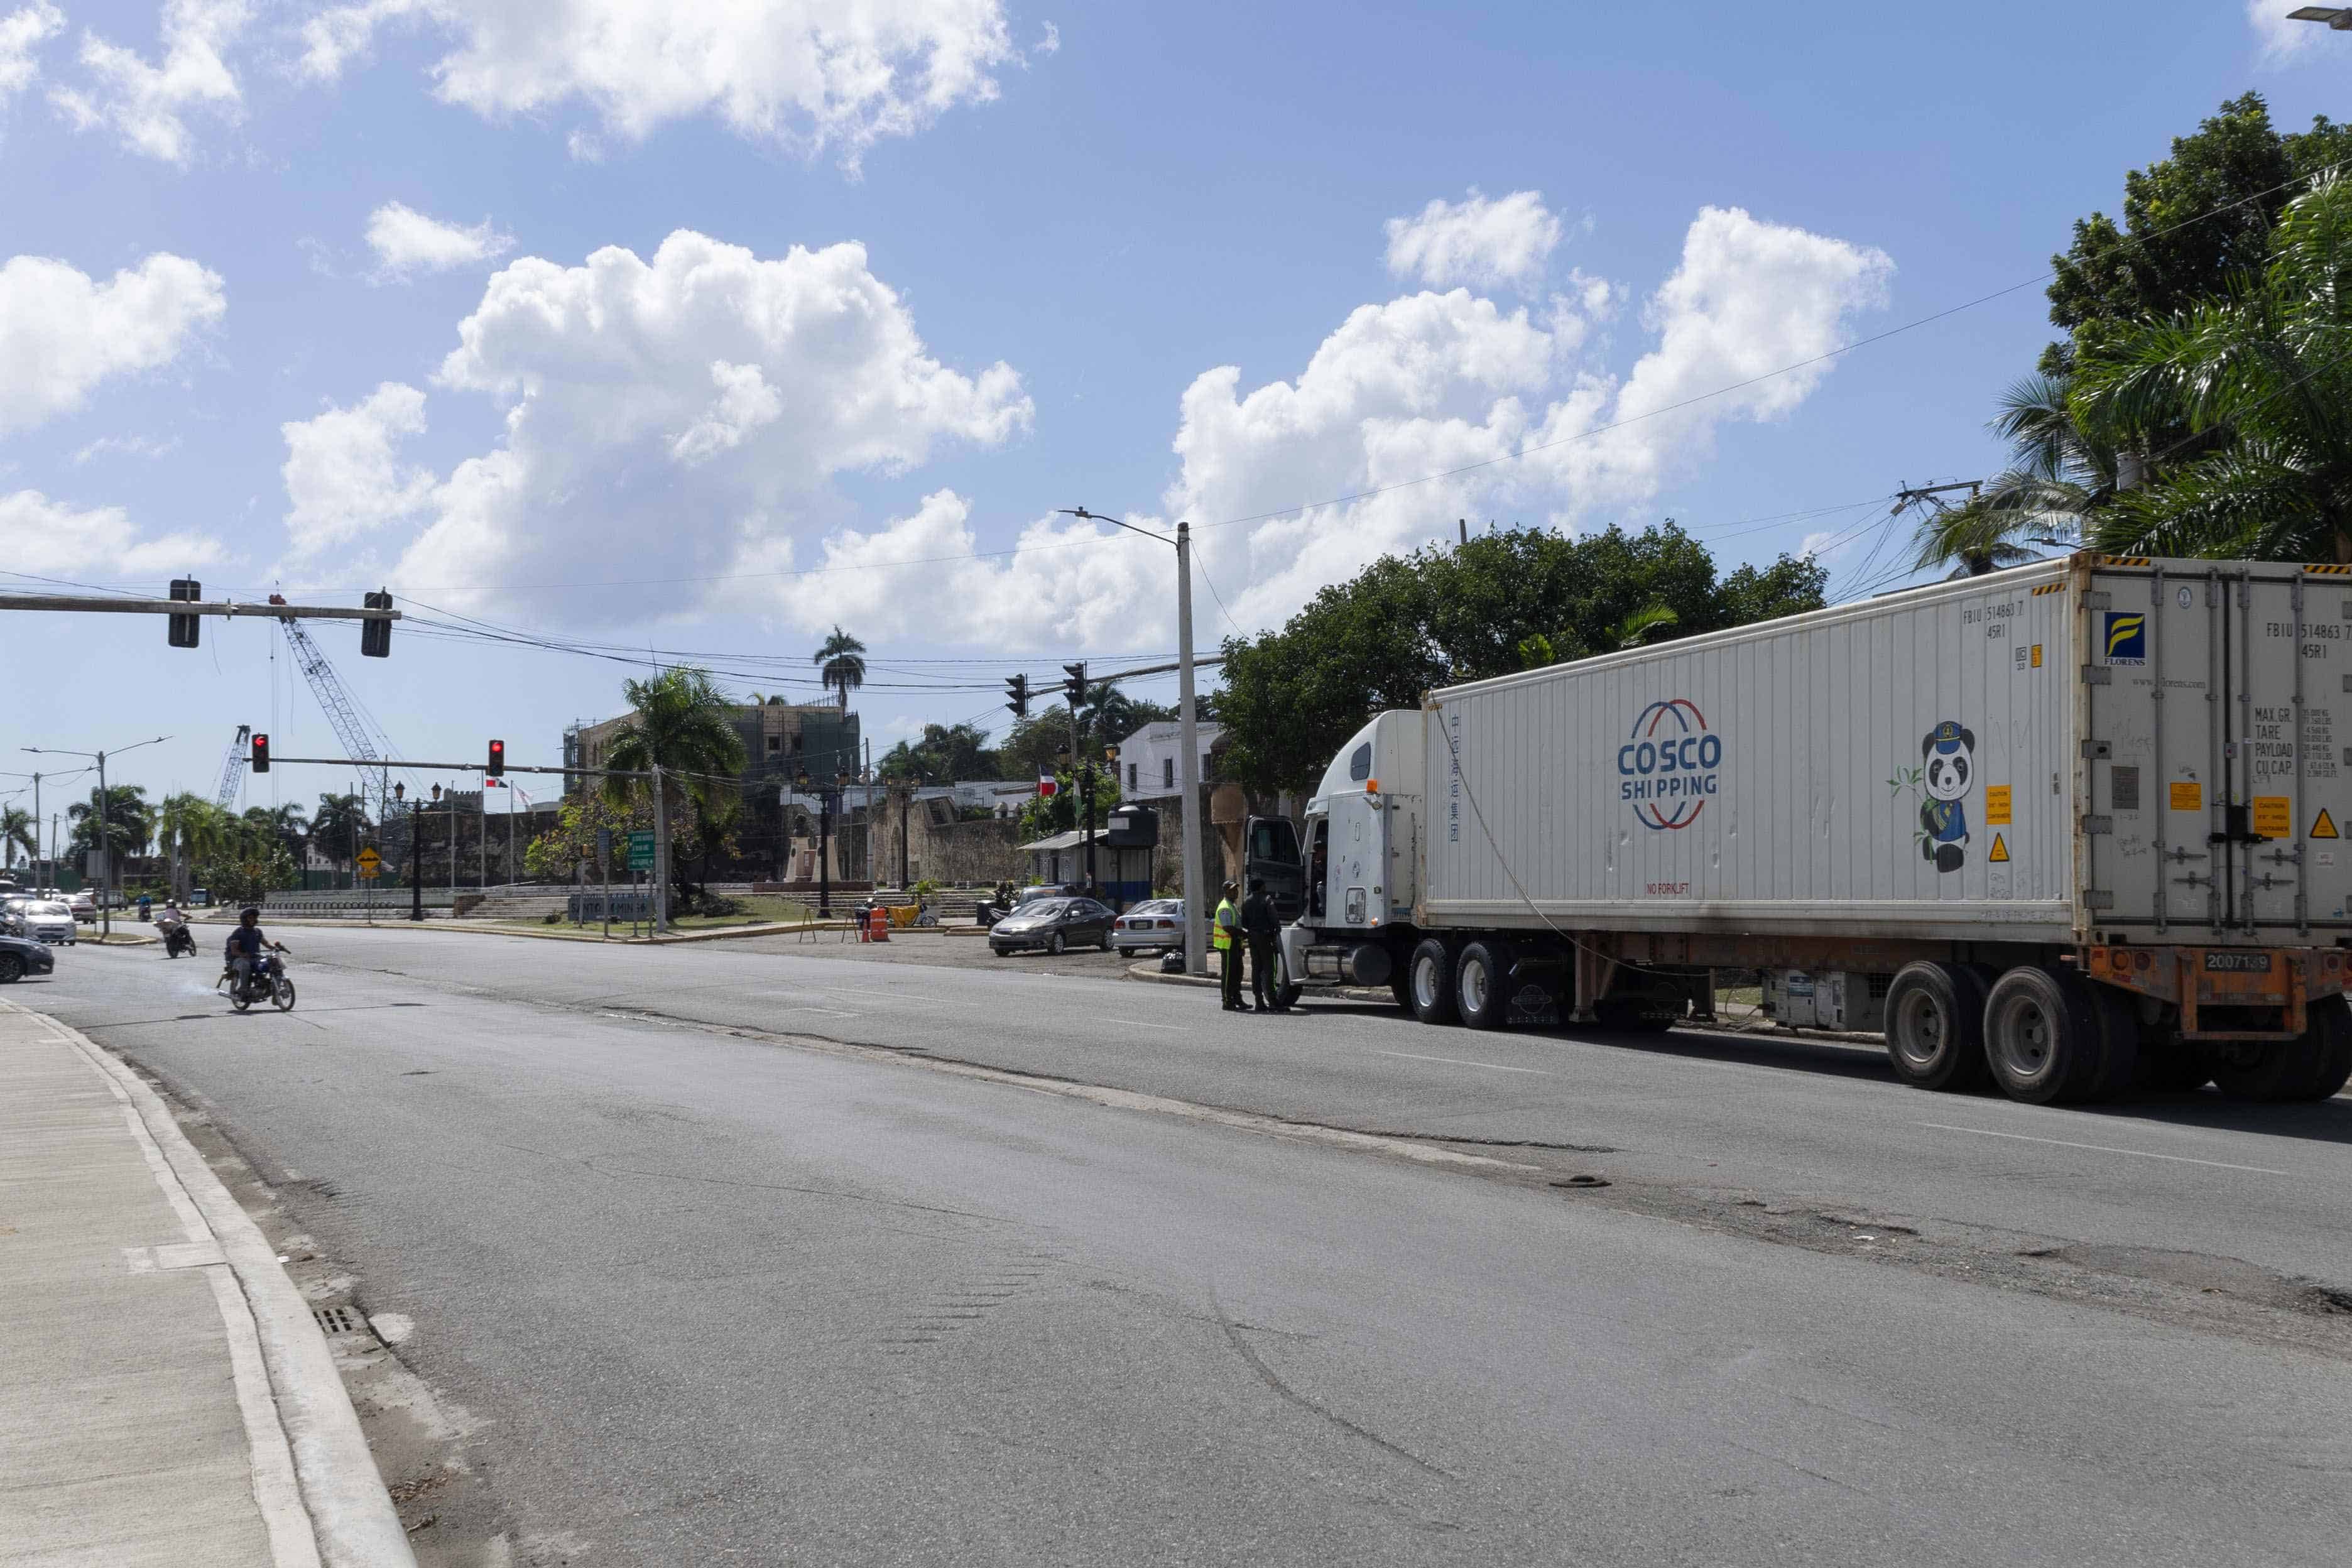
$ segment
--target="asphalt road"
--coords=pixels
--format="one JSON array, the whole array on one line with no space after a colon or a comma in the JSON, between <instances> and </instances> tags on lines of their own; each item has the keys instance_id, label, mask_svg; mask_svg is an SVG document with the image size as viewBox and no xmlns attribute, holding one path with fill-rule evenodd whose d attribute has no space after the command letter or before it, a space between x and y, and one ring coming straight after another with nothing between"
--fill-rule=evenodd
<instances>
[{"instance_id":1,"label":"asphalt road","mask_svg":"<svg viewBox=\"0 0 2352 1568\"><path fill-rule=\"evenodd\" d=\"M1378 1010L1321 1006L1298 1018L1225 1017L1205 992L1037 973L885 964L732 944L632 951L436 932L300 931L297 1013L229 1016L201 966L142 950L79 951L12 999L57 1013L205 1104L323 1247L358 1272L370 1310L415 1320L402 1353L469 1423L469 1446L533 1563L2336 1563L2352 1518L2352 1326L2294 1281L2351 1282L2352 1100L2267 1114L2195 1097L2095 1115L1904 1090L1872 1057L1833 1047L1693 1035L1654 1043L1430 1030ZM1493 1165L1439 1164L1185 1114L1074 1099L1063 1079L1332 1126L1444 1139ZM923 1055L1041 1075L1033 1084L959 1074Z\"/></svg>"}]
</instances>

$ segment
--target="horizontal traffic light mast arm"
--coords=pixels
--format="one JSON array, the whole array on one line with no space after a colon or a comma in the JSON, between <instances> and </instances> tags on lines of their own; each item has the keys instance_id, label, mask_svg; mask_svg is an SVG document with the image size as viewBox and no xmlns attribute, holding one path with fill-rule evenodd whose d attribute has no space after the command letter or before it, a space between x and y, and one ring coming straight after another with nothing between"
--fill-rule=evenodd
<instances>
[{"instance_id":1,"label":"horizontal traffic light mast arm","mask_svg":"<svg viewBox=\"0 0 2352 1568\"><path fill-rule=\"evenodd\" d=\"M461 763L413 762L395 759L312 758L275 756L270 759L272 767L292 764L324 765L396 771L446 771L478 774L486 772L481 762ZM509 763L501 771L510 773L561 774L649 780L655 776L651 771L614 770L591 767L530 766ZM673 769L670 776L680 777L685 774Z\"/></svg>"},{"instance_id":2,"label":"horizontal traffic light mast arm","mask_svg":"<svg viewBox=\"0 0 2352 1568\"><path fill-rule=\"evenodd\" d=\"M0 594L0 610L30 610L99 613L126 613L233 617L264 616L286 619L325 619L396 621L404 618L397 610L282 605L130 598Z\"/></svg>"}]
</instances>

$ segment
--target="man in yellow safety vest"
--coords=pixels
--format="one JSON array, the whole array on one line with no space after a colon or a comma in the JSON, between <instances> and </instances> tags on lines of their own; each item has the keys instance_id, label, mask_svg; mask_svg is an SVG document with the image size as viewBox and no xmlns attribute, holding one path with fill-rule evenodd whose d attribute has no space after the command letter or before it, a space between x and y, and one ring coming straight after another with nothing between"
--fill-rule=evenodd
<instances>
[{"instance_id":1,"label":"man in yellow safety vest","mask_svg":"<svg viewBox=\"0 0 2352 1568\"><path fill-rule=\"evenodd\" d=\"M1242 961L1237 939L1240 924L1239 911L1234 901L1238 887L1231 880L1223 883L1223 899L1215 911L1213 939L1213 945L1218 954L1223 1010L1243 1012L1246 1008L1241 998Z\"/></svg>"}]
</instances>

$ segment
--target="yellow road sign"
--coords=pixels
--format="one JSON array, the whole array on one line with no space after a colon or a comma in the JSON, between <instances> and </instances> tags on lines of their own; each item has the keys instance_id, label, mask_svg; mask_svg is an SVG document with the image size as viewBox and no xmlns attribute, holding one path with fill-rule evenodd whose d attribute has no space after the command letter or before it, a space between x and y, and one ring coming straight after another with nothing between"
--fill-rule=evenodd
<instances>
[{"instance_id":1,"label":"yellow road sign","mask_svg":"<svg viewBox=\"0 0 2352 1568\"><path fill-rule=\"evenodd\" d=\"M376 875L382 864L382 857L375 848L370 847L361 849L356 858L356 864L360 876L372 879Z\"/></svg>"}]
</instances>

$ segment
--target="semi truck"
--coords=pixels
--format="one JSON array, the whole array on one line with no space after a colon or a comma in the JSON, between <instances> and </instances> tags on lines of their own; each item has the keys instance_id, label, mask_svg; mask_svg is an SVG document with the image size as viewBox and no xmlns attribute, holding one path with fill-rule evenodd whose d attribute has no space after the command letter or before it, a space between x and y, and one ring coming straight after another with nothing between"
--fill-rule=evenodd
<instances>
[{"instance_id":1,"label":"semi truck","mask_svg":"<svg viewBox=\"0 0 2352 1568\"><path fill-rule=\"evenodd\" d=\"M1895 1074L1920 1089L1998 1089L2033 1104L2205 1086L2263 1101L2326 1099L2352 1078L2352 568L2081 554L1780 619L1431 691L1418 710L1379 712L1332 758L1298 825L1274 816L1244 825L1247 868L1299 900L1278 942L1279 983L1291 999L1311 986L1382 987L1424 1023L1486 1029L1570 1021L1643 1032L1709 1018L1723 971L1755 972L1766 1012L1781 1026L1883 1035Z\"/></svg>"}]
</instances>

